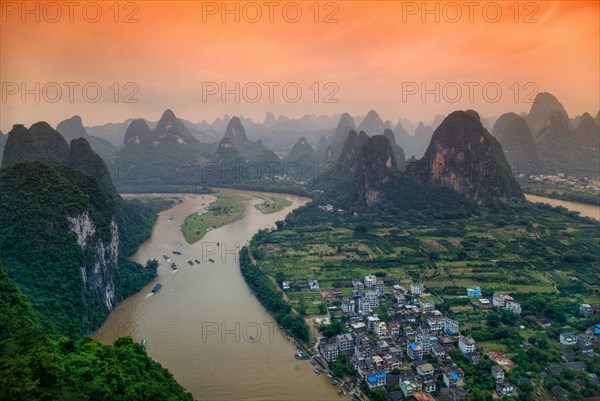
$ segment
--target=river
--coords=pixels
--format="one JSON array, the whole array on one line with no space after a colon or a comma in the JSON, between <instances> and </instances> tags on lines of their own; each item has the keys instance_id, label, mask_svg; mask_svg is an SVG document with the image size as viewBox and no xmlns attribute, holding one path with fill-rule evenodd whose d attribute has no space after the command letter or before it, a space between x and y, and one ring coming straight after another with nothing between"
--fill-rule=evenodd
<instances>
[{"instance_id":1,"label":"river","mask_svg":"<svg viewBox=\"0 0 600 401\"><path fill-rule=\"evenodd\" d=\"M537 202L545 203L549 204L553 206L561 206L573 211L579 212L581 216L590 217L600 221L600 206L591 205L578 202L569 201L561 200L529 194L525 194L526 199L532 202Z\"/></svg>"},{"instance_id":2,"label":"river","mask_svg":"<svg viewBox=\"0 0 600 401\"><path fill-rule=\"evenodd\" d=\"M252 294L241 276L237 252L259 229L275 227L275 221L284 219L286 214L310 201L306 198L289 195L276 194L291 201L292 205L277 213L263 214L253 207L267 194L247 191L221 190L247 196L245 215L241 220L211 231L200 241L192 245L186 243L179 228L187 215L203 210L214 197L207 195L178 194L184 202L160 213L150 239L144 242L132 258L142 263L151 258L159 259L158 278L141 291L122 302L111 314L94 336L103 342L111 343L119 336L131 336L136 340L146 339L148 354L171 371L178 382L198 400L333 400L340 399L326 374L316 375L308 360L294 359L295 345L287 340L273 319ZM179 269L174 272L163 258L163 253L167 253ZM151 294L151 289L158 282L164 286L155 294ZM202 264L189 266L187 259L200 259ZM181 251L182 255L172 255L173 250ZM205 260L209 258L214 259L214 264Z\"/></svg>"}]
</instances>

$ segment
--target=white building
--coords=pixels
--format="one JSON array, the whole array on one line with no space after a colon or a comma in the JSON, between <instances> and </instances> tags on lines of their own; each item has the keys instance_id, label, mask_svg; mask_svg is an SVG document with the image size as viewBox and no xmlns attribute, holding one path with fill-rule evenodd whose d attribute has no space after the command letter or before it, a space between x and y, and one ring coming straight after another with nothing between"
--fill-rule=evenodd
<instances>
[{"instance_id":1,"label":"white building","mask_svg":"<svg viewBox=\"0 0 600 401\"><path fill-rule=\"evenodd\" d=\"M311 290L318 290L319 288L319 283L317 279L313 276L312 276L308 278L308 283Z\"/></svg>"},{"instance_id":2,"label":"white building","mask_svg":"<svg viewBox=\"0 0 600 401\"><path fill-rule=\"evenodd\" d=\"M460 336L459 339L458 344L461 351L465 354L471 353L475 351L475 342L471 336Z\"/></svg>"},{"instance_id":3,"label":"white building","mask_svg":"<svg viewBox=\"0 0 600 401\"><path fill-rule=\"evenodd\" d=\"M519 303L512 301L507 301L505 305L505 309L510 311L516 314L520 315L521 313L521 307Z\"/></svg>"},{"instance_id":4,"label":"white building","mask_svg":"<svg viewBox=\"0 0 600 401\"><path fill-rule=\"evenodd\" d=\"M346 334L341 334L337 336L336 337L336 343L338 347L341 352L345 352L353 348L354 346L354 340L352 334L348 333L344 333Z\"/></svg>"},{"instance_id":5,"label":"white building","mask_svg":"<svg viewBox=\"0 0 600 401\"><path fill-rule=\"evenodd\" d=\"M494 294L493 295L492 302L494 307L504 308L506 304L506 302L513 301L515 300L510 296L502 293L496 293Z\"/></svg>"},{"instance_id":6,"label":"white building","mask_svg":"<svg viewBox=\"0 0 600 401\"><path fill-rule=\"evenodd\" d=\"M366 288L372 288L375 286L377 279L378 278L374 275L366 275L364 279L364 283Z\"/></svg>"},{"instance_id":7,"label":"white building","mask_svg":"<svg viewBox=\"0 0 600 401\"><path fill-rule=\"evenodd\" d=\"M414 295L421 295L423 291L424 288L422 283L413 283L415 282L411 283L411 293Z\"/></svg>"},{"instance_id":8,"label":"white building","mask_svg":"<svg viewBox=\"0 0 600 401\"><path fill-rule=\"evenodd\" d=\"M375 326L379 324L380 320L377 316L368 316L367 319L367 329L370 330L375 330Z\"/></svg>"},{"instance_id":9,"label":"white building","mask_svg":"<svg viewBox=\"0 0 600 401\"><path fill-rule=\"evenodd\" d=\"M282 284L282 288L283 290L287 290L290 289L291 282L289 281L283 281Z\"/></svg>"},{"instance_id":10,"label":"white building","mask_svg":"<svg viewBox=\"0 0 600 401\"><path fill-rule=\"evenodd\" d=\"M364 294L363 299L363 312L367 313L371 311L371 310L379 305L379 299L376 293L374 292L368 292Z\"/></svg>"},{"instance_id":11,"label":"white building","mask_svg":"<svg viewBox=\"0 0 600 401\"><path fill-rule=\"evenodd\" d=\"M375 330L374 330L377 336L381 338L387 336L388 334L387 326L385 322L380 322L375 326Z\"/></svg>"},{"instance_id":12,"label":"white building","mask_svg":"<svg viewBox=\"0 0 600 401\"><path fill-rule=\"evenodd\" d=\"M568 333L564 333L560 334L560 343L563 345L567 346L576 345L577 343L577 337L574 333L566 332Z\"/></svg>"}]
</instances>

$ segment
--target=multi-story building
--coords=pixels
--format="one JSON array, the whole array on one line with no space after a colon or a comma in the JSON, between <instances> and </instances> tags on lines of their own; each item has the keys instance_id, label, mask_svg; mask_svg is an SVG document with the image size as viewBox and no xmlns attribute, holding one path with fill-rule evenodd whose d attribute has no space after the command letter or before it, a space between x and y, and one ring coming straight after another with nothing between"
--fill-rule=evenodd
<instances>
[{"instance_id":1,"label":"multi-story building","mask_svg":"<svg viewBox=\"0 0 600 401\"><path fill-rule=\"evenodd\" d=\"M379 304L379 299L375 292L366 292L363 297L363 311L366 313L377 307Z\"/></svg>"},{"instance_id":2,"label":"multi-story building","mask_svg":"<svg viewBox=\"0 0 600 401\"><path fill-rule=\"evenodd\" d=\"M467 289L467 293L468 297L477 297L477 298L482 296L481 289L480 287L476 286L477 287L472 287Z\"/></svg>"},{"instance_id":3,"label":"multi-story building","mask_svg":"<svg viewBox=\"0 0 600 401\"><path fill-rule=\"evenodd\" d=\"M444 323L444 332L449 335L458 335L459 333L459 325L458 321L448 318L447 317Z\"/></svg>"},{"instance_id":4,"label":"multi-story building","mask_svg":"<svg viewBox=\"0 0 600 401\"><path fill-rule=\"evenodd\" d=\"M427 320L427 324L430 331L436 332L441 331L444 327L446 322L446 318L443 315L439 314L433 314L429 316L428 316L426 320Z\"/></svg>"},{"instance_id":5,"label":"multi-story building","mask_svg":"<svg viewBox=\"0 0 600 401\"><path fill-rule=\"evenodd\" d=\"M375 334L379 337L385 337L388 335L388 331L387 326L385 322L379 322L375 327Z\"/></svg>"},{"instance_id":6,"label":"multi-story building","mask_svg":"<svg viewBox=\"0 0 600 401\"><path fill-rule=\"evenodd\" d=\"M319 283L317 279L313 276L312 276L308 278L308 283L311 290L318 290L319 288Z\"/></svg>"},{"instance_id":7,"label":"multi-story building","mask_svg":"<svg viewBox=\"0 0 600 401\"><path fill-rule=\"evenodd\" d=\"M459 338L458 345L461 351L465 354L471 353L475 351L475 342L471 336L460 336Z\"/></svg>"},{"instance_id":8,"label":"multi-story building","mask_svg":"<svg viewBox=\"0 0 600 401\"><path fill-rule=\"evenodd\" d=\"M354 304L353 300L349 299L344 299L342 302L341 308L344 313L350 313L355 311L354 308Z\"/></svg>"},{"instance_id":9,"label":"multi-story building","mask_svg":"<svg viewBox=\"0 0 600 401\"><path fill-rule=\"evenodd\" d=\"M358 279L353 279L353 283L352 281L353 286L356 291L359 291L359 296L362 295L362 290L363 292L365 287L364 284Z\"/></svg>"},{"instance_id":10,"label":"multi-story building","mask_svg":"<svg viewBox=\"0 0 600 401\"><path fill-rule=\"evenodd\" d=\"M456 370L452 369L449 369L443 373L443 380L446 386L446 387L450 388L464 385L463 379L464 375L457 369Z\"/></svg>"},{"instance_id":11,"label":"multi-story building","mask_svg":"<svg viewBox=\"0 0 600 401\"><path fill-rule=\"evenodd\" d=\"M375 286L377 279L378 278L374 275L366 275L364 279L364 283L366 288L372 288Z\"/></svg>"},{"instance_id":12,"label":"multi-story building","mask_svg":"<svg viewBox=\"0 0 600 401\"><path fill-rule=\"evenodd\" d=\"M423 387L426 392L431 393L435 392L436 388L436 381L434 373L434 367L428 363L423 364L419 364L416 369L417 373L422 379Z\"/></svg>"},{"instance_id":13,"label":"multi-story building","mask_svg":"<svg viewBox=\"0 0 600 401\"><path fill-rule=\"evenodd\" d=\"M502 293L495 293L494 295L493 293L492 303L494 307L504 308L506 304L506 302L513 301L515 300L510 296Z\"/></svg>"},{"instance_id":14,"label":"multi-story building","mask_svg":"<svg viewBox=\"0 0 600 401\"><path fill-rule=\"evenodd\" d=\"M568 332L566 333L561 333L559 339L561 344L567 346L576 345L577 343L577 336L572 333Z\"/></svg>"},{"instance_id":15,"label":"multi-story building","mask_svg":"<svg viewBox=\"0 0 600 401\"><path fill-rule=\"evenodd\" d=\"M346 334L341 334L337 336L336 337L336 342L338 349L339 347L340 352L345 352L350 350L355 347L354 346L354 339L351 333L344 333Z\"/></svg>"},{"instance_id":16,"label":"multi-story building","mask_svg":"<svg viewBox=\"0 0 600 401\"><path fill-rule=\"evenodd\" d=\"M367 319L367 329L370 330L374 331L376 326L379 324L380 320L377 316L368 316Z\"/></svg>"},{"instance_id":17,"label":"multi-story building","mask_svg":"<svg viewBox=\"0 0 600 401\"><path fill-rule=\"evenodd\" d=\"M423 292L424 288L422 283L417 283L413 282L412 284L411 282L411 294L416 295L421 295Z\"/></svg>"},{"instance_id":18,"label":"multi-story building","mask_svg":"<svg viewBox=\"0 0 600 401\"><path fill-rule=\"evenodd\" d=\"M521 307L519 303L512 301L507 301L505 305L505 309L510 311L516 314L520 315L521 313Z\"/></svg>"},{"instance_id":19,"label":"multi-story building","mask_svg":"<svg viewBox=\"0 0 600 401\"><path fill-rule=\"evenodd\" d=\"M389 328L389 334L392 336L398 336L400 333L400 324L396 322L392 322L394 323L390 323Z\"/></svg>"},{"instance_id":20,"label":"multi-story building","mask_svg":"<svg viewBox=\"0 0 600 401\"><path fill-rule=\"evenodd\" d=\"M378 279L375 284L375 292L378 297L383 297L385 292L384 282L383 281Z\"/></svg>"},{"instance_id":21,"label":"multi-story building","mask_svg":"<svg viewBox=\"0 0 600 401\"><path fill-rule=\"evenodd\" d=\"M505 376L504 371L499 365L493 365L491 369L491 374L495 381L497 382L501 382L505 380Z\"/></svg>"},{"instance_id":22,"label":"multi-story building","mask_svg":"<svg viewBox=\"0 0 600 401\"><path fill-rule=\"evenodd\" d=\"M594 311L594 310L590 304L580 304L579 311L580 315L584 317L588 317L592 315Z\"/></svg>"},{"instance_id":23,"label":"multi-story building","mask_svg":"<svg viewBox=\"0 0 600 401\"><path fill-rule=\"evenodd\" d=\"M333 362L338 358L339 354L339 349L337 345L334 341L332 342L325 342L323 339L320 344L320 349L321 353L325 359L329 362Z\"/></svg>"},{"instance_id":24,"label":"multi-story building","mask_svg":"<svg viewBox=\"0 0 600 401\"><path fill-rule=\"evenodd\" d=\"M407 347L407 353L409 357L413 360L419 360L423 359L424 352L422 346L415 343L410 343Z\"/></svg>"},{"instance_id":25,"label":"multi-story building","mask_svg":"<svg viewBox=\"0 0 600 401\"><path fill-rule=\"evenodd\" d=\"M422 391L422 381L421 377L417 376L412 372L406 372L401 374L399 380L399 385L403 394L405 398L409 398L416 392Z\"/></svg>"},{"instance_id":26,"label":"multi-story building","mask_svg":"<svg viewBox=\"0 0 600 401\"><path fill-rule=\"evenodd\" d=\"M429 300L423 300L422 302L421 300L420 307L421 313L428 313L432 312L435 308L435 304L433 301Z\"/></svg>"},{"instance_id":27,"label":"multi-story building","mask_svg":"<svg viewBox=\"0 0 600 401\"><path fill-rule=\"evenodd\" d=\"M366 381L370 389L372 389L376 387L385 386L386 384L386 377L387 377L386 373L382 373L374 375L373 375L366 377Z\"/></svg>"}]
</instances>

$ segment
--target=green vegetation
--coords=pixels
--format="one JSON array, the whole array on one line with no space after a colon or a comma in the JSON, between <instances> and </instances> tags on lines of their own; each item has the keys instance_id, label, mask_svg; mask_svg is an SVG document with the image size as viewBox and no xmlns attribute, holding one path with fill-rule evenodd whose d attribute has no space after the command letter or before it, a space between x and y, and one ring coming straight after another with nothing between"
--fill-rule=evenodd
<instances>
[{"instance_id":1,"label":"green vegetation","mask_svg":"<svg viewBox=\"0 0 600 401\"><path fill-rule=\"evenodd\" d=\"M579 191L560 185L554 185L538 182L534 182L527 180L525 180L520 182L521 187L525 193L562 200L577 202L593 205L600 206L600 195L596 195L588 192ZM580 178L579 180L587 183L587 178Z\"/></svg>"},{"instance_id":2,"label":"green vegetation","mask_svg":"<svg viewBox=\"0 0 600 401\"><path fill-rule=\"evenodd\" d=\"M249 250L244 246L240 252L240 268L243 276L246 282L261 303L275 318L278 323L287 330L296 338L302 341L308 341L309 337L309 329L304 319L293 310L288 302L284 300L282 292L277 287L268 275L258 266L252 263L248 254Z\"/></svg>"},{"instance_id":3,"label":"green vegetation","mask_svg":"<svg viewBox=\"0 0 600 401\"><path fill-rule=\"evenodd\" d=\"M182 226L182 231L185 238L188 243L192 244L202 239L207 232L213 229L235 222L243 217L245 210L245 206L240 196L234 194L222 193L218 193L216 201L211 204L204 212L192 214L186 217Z\"/></svg>"},{"instance_id":4,"label":"green vegetation","mask_svg":"<svg viewBox=\"0 0 600 401\"><path fill-rule=\"evenodd\" d=\"M600 273L597 268L597 256L600 252L599 223L591 219L579 217L563 208L554 208L548 205L533 205L518 203L478 209L469 214L446 217L453 211L435 210L428 211L372 210L344 204L344 214L330 213L318 209L314 202L293 212L273 231L263 230L256 234L252 242L252 251L262 268L279 281L292 280L292 287L288 295L291 302L301 302L310 291L297 291L294 281L305 282L311 274L317 277L322 289L337 287L347 296L353 278L372 273L406 284L413 280L425 281L428 290L435 296L450 301L466 294L466 288L477 284L487 296L496 291L504 291L512 294L549 292L554 293L558 290L563 297L599 297ZM470 301L465 305L447 306L458 310L462 308L466 317L475 307L475 301Z\"/></svg>"},{"instance_id":5,"label":"green vegetation","mask_svg":"<svg viewBox=\"0 0 600 401\"><path fill-rule=\"evenodd\" d=\"M95 233L90 241L100 241L105 244L110 243L112 236L112 221L116 222L119 228L119 252L115 263L109 263L109 268L114 274L116 303L140 289L156 275L156 266L150 262L146 268L126 259L149 236L156 217L156 211L171 204L167 202L142 203L134 201L123 202L118 195L105 191L96 179L80 170L64 165L53 167L40 162L18 162L0 171L0 192L2 203L0 210L0 262L4 264L8 273L19 285L44 323L50 324L52 331L63 334L72 329L81 334L88 333L97 328L108 314L108 310L99 291L93 291L86 287L80 269L94 266L97 256L93 251L83 252L77 241L76 235L70 230L68 216L80 216L88 214L95 227Z\"/></svg>"},{"instance_id":6,"label":"green vegetation","mask_svg":"<svg viewBox=\"0 0 600 401\"><path fill-rule=\"evenodd\" d=\"M87 336L76 340L74 336L52 339L38 321L33 311L14 283L0 266L0 399L9 401L34 400L130 401L141 400L192 400L191 396L175 381L170 373L148 357L143 347L128 338L120 338L112 345L103 345Z\"/></svg>"},{"instance_id":7,"label":"green vegetation","mask_svg":"<svg viewBox=\"0 0 600 401\"><path fill-rule=\"evenodd\" d=\"M255 208L261 212L261 213L268 214L274 213L280 211L289 206L292 205L292 202L286 199L279 197L270 197L266 199L265 198L264 202L255 205Z\"/></svg>"}]
</instances>

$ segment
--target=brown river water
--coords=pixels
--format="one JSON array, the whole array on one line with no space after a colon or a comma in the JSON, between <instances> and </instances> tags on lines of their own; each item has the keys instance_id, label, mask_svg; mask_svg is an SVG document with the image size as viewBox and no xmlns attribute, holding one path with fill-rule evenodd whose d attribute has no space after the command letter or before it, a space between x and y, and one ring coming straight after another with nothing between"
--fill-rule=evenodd
<instances>
[{"instance_id":1,"label":"brown river water","mask_svg":"<svg viewBox=\"0 0 600 401\"><path fill-rule=\"evenodd\" d=\"M561 200L538 196L530 194L525 194L526 199L531 202L538 203L545 203L549 204L553 206L561 206L573 211L579 212L581 216L593 218L600 221L600 207L598 206L586 204L578 202L569 201Z\"/></svg>"},{"instance_id":2,"label":"brown river water","mask_svg":"<svg viewBox=\"0 0 600 401\"><path fill-rule=\"evenodd\" d=\"M308 360L294 359L295 345L285 337L274 320L249 290L240 273L237 252L259 229L275 227L275 221L282 220L292 210L307 203L310 199L289 195L276 194L291 201L292 205L277 213L263 214L253 207L267 194L247 191L221 190L247 196L245 215L241 220L208 232L202 240L192 245L184 240L180 227L187 215L203 210L214 198L209 195L177 194L183 202L160 214L151 236L131 258L142 263L151 258L159 259L158 277L141 291L122 302L111 314L94 336L105 343L112 343L118 336L130 336L137 340L145 339L149 355L171 371L178 382L198 400L218 401L223 400L339 400L336 389L325 374L317 375ZM152 295L151 290L157 282L163 285L161 290ZM201 264L188 265L187 259L199 259ZM179 269L175 272L169 267L174 261ZM167 253L172 261L168 262L162 256ZM180 251L183 255L173 255L172 250ZM214 259L215 263L207 262L208 258Z\"/></svg>"}]
</instances>

